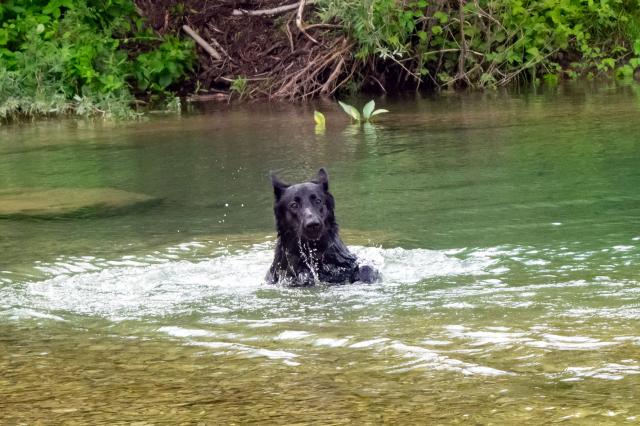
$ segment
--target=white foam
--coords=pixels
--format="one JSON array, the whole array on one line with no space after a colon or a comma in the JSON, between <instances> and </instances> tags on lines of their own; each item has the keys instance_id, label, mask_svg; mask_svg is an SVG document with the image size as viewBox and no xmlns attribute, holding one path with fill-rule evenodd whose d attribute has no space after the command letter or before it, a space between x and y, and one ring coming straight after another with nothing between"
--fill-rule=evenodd
<instances>
[{"instance_id":1,"label":"white foam","mask_svg":"<svg viewBox=\"0 0 640 426\"><path fill-rule=\"evenodd\" d=\"M15 308L8 311L8 316L12 319L26 319L31 318L40 319L44 319L56 321L66 321L65 319L57 315L50 314L27 308Z\"/></svg>"},{"instance_id":2,"label":"white foam","mask_svg":"<svg viewBox=\"0 0 640 426\"><path fill-rule=\"evenodd\" d=\"M263 284L262 278L270 263L270 253L264 250L257 250L244 252L231 256L224 256L201 262L178 261L152 265L135 265L108 267L97 272L86 272L78 274L65 273L43 281L27 283L24 287L19 303L31 305L38 309L49 310L61 310L84 314L104 316L114 319L118 318L123 319L152 314L164 314L179 311L180 306L191 303L216 294L241 294L252 293ZM217 307L216 309L226 309L229 307Z\"/></svg>"},{"instance_id":3,"label":"white foam","mask_svg":"<svg viewBox=\"0 0 640 426\"><path fill-rule=\"evenodd\" d=\"M353 247L353 251L359 258L361 263L370 263L380 269L385 282L396 283L414 283L431 277L453 275L469 274L473 275L485 273L485 268L491 266L495 261L485 256L476 256L468 260L463 260L448 255L444 252L440 251L421 249L415 249L409 250L401 248L386 249L367 247Z\"/></svg>"},{"instance_id":4,"label":"white foam","mask_svg":"<svg viewBox=\"0 0 640 426\"><path fill-rule=\"evenodd\" d=\"M515 332L509 332L500 330L488 331L473 331L469 330L464 327L448 327L449 335L453 338L459 338L468 339L472 341L470 344L471 346L498 345L504 346L524 342L531 341L532 339L525 337L525 333Z\"/></svg>"},{"instance_id":5,"label":"white foam","mask_svg":"<svg viewBox=\"0 0 640 426\"><path fill-rule=\"evenodd\" d=\"M299 319L295 317L280 317L276 318L273 318L262 320L238 319L233 322L239 322L246 323L247 327L254 328L266 328L275 326L279 324L284 323L294 322ZM216 317L215 322L219 321Z\"/></svg>"},{"instance_id":6,"label":"white foam","mask_svg":"<svg viewBox=\"0 0 640 426\"><path fill-rule=\"evenodd\" d=\"M349 339L345 338L319 338L314 341L314 346L340 347L344 346L348 343Z\"/></svg>"},{"instance_id":7,"label":"white foam","mask_svg":"<svg viewBox=\"0 0 640 426\"><path fill-rule=\"evenodd\" d=\"M117 321L151 315L162 315L178 313L185 309L193 309L194 304L216 300L216 305L209 307L216 312L228 313L250 304L256 309L271 303L256 296L256 292L263 289L272 289L293 294L297 291L266 285L263 280L273 258L273 242L254 245L247 249L225 254L206 260L195 261L183 260L171 260L169 253L136 259L129 255L115 260L94 259L90 263L86 256L70 259L61 258L52 264L39 264L38 269L52 278L23 283L20 289L12 293L0 288L0 294L7 304L25 306L38 311L62 311L106 317ZM419 249L352 247L362 262L369 263L380 269L383 279L382 285L409 284L433 277L463 274L480 274L492 261L482 256L465 261L438 251ZM338 297L359 297L358 292L366 296L364 306L376 298L387 297L370 288L353 286ZM201 249L201 243L186 243L170 248L174 250ZM329 291L329 297L335 297L336 293ZM251 326L264 326L257 322ZM160 263L150 259L160 258ZM207 305L200 308L208 311ZM459 307L472 307L463 304Z\"/></svg>"},{"instance_id":8,"label":"white foam","mask_svg":"<svg viewBox=\"0 0 640 426\"><path fill-rule=\"evenodd\" d=\"M162 332L174 337L212 337L216 335L211 332L206 330L194 329L187 329L179 327L170 326L159 327L158 331Z\"/></svg>"},{"instance_id":9,"label":"white foam","mask_svg":"<svg viewBox=\"0 0 640 426\"><path fill-rule=\"evenodd\" d=\"M306 338L312 336L312 333L311 333L304 331L298 331L288 330L280 333L275 339L278 340L297 340Z\"/></svg>"},{"instance_id":10,"label":"white foam","mask_svg":"<svg viewBox=\"0 0 640 426\"><path fill-rule=\"evenodd\" d=\"M446 340L436 340L426 339L421 341L421 343L426 345L433 346L447 346L452 344L453 342Z\"/></svg>"},{"instance_id":11,"label":"white foam","mask_svg":"<svg viewBox=\"0 0 640 426\"><path fill-rule=\"evenodd\" d=\"M389 341L389 339L387 338L375 338L377 339L373 339L354 343L349 346L350 348L354 348L358 349L363 348L367 348L382 344L383 343Z\"/></svg>"},{"instance_id":12,"label":"white foam","mask_svg":"<svg viewBox=\"0 0 640 426\"><path fill-rule=\"evenodd\" d=\"M455 302L451 303L443 304L443 308L454 309L471 309L476 308L476 305L471 304L466 302Z\"/></svg>"}]
</instances>

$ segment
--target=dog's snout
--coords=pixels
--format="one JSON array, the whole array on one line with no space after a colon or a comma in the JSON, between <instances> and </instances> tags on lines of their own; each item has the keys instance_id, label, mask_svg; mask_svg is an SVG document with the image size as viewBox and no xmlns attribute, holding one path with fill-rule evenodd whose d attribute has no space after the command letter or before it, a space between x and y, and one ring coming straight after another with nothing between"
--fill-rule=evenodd
<instances>
[{"instance_id":1,"label":"dog's snout","mask_svg":"<svg viewBox=\"0 0 640 426\"><path fill-rule=\"evenodd\" d=\"M313 219L305 223L305 228L309 231L319 231L321 227L321 223L316 219Z\"/></svg>"},{"instance_id":2,"label":"dog's snout","mask_svg":"<svg viewBox=\"0 0 640 426\"><path fill-rule=\"evenodd\" d=\"M311 210L312 209L307 208L304 212L304 220L303 224L305 229L309 231L319 231L321 227L321 223L320 219L316 213Z\"/></svg>"}]
</instances>

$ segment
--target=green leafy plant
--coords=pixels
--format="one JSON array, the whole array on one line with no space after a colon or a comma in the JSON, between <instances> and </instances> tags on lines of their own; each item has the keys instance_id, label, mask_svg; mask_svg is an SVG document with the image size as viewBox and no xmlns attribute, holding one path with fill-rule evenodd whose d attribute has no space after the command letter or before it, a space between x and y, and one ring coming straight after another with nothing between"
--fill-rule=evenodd
<instances>
[{"instance_id":1,"label":"green leafy plant","mask_svg":"<svg viewBox=\"0 0 640 426\"><path fill-rule=\"evenodd\" d=\"M326 123L325 115L318 111L314 111L315 131L316 135L322 135L325 133Z\"/></svg>"},{"instance_id":2,"label":"green leafy plant","mask_svg":"<svg viewBox=\"0 0 640 426\"><path fill-rule=\"evenodd\" d=\"M134 70L139 89L145 90L149 89L156 92L165 92L172 83L179 81L184 74L190 69L195 60L194 48L192 40L181 40L175 37L166 37L164 41L155 49L147 53L143 53L136 58Z\"/></svg>"},{"instance_id":3,"label":"green leafy plant","mask_svg":"<svg viewBox=\"0 0 640 426\"><path fill-rule=\"evenodd\" d=\"M563 78L616 75L628 78L638 70L633 59L640 59L640 11L637 0L568 0L528 1L516 0L472 1L444 0L436 2L420 0L318 0L318 16L322 22L341 25L342 29L355 43L355 57L362 65L362 74L365 78L375 69L384 69L387 75L400 75L415 87L425 83L438 87L466 86L477 87L495 87L509 84L542 81L552 85Z\"/></svg>"},{"instance_id":4,"label":"green leafy plant","mask_svg":"<svg viewBox=\"0 0 640 426\"><path fill-rule=\"evenodd\" d=\"M171 85L180 81L187 75L195 58L193 42L170 36L159 37L145 26L132 0L111 0L104 2L83 2L79 0L7 0L0 3L0 121L26 117L75 113L79 115L97 115L105 117L130 118L140 115L134 109L134 95L147 98L156 97L170 103L174 97L168 90Z\"/></svg>"},{"instance_id":5,"label":"green leafy plant","mask_svg":"<svg viewBox=\"0 0 640 426\"><path fill-rule=\"evenodd\" d=\"M358 122L370 122L374 116L384 113L388 113L389 111L385 109L379 109L375 110L375 103L373 99L363 106L362 114L353 106L340 101L337 101L345 113L349 115L352 119Z\"/></svg>"},{"instance_id":6,"label":"green leafy plant","mask_svg":"<svg viewBox=\"0 0 640 426\"><path fill-rule=\"evenodd\" d=\"M317 126L325 126L326 122L325 115L318 111L314 111L314 120Z\"/></svg>"},{"instance_id":7,"label":"green leafy plant","mask_svg":"<svg viewBox=\"0 0 640 426\"><path fill-rule=\"evenodd\" d=\"M242 76L238 77L232 81L230 88L231 92L238 94L240 100L241 99L242 99L245 94L247 90L248 85L248 81L246 77Z\"/></svg>"}]
</instances>

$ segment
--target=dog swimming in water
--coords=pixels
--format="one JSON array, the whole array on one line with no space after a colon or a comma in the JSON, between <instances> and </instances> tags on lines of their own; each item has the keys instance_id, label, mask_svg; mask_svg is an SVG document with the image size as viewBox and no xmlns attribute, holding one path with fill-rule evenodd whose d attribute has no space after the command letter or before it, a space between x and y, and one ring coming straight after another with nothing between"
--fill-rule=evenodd
<instances>
[{"instance_id":1,"label":"dog swimming in water","mask_svg":"<svg viewBox=\"0 0 640 426\"><path fill-rule=\"evenodd\" d=\"M277 233L277 241L273 262L267 274L266 280L270 283L280 283L292 286L311 286L317 282L336 283L358 282L371 283L379 280L379 272L369 265L358 265L356 256L351 253L339 237L338 228L334 212L335 206L334 198L330 192L327 172L322 167L311 181L292 185L285 183L272 173L271 179L275 197L274 210Z\"/></svg>"}]
</instances>

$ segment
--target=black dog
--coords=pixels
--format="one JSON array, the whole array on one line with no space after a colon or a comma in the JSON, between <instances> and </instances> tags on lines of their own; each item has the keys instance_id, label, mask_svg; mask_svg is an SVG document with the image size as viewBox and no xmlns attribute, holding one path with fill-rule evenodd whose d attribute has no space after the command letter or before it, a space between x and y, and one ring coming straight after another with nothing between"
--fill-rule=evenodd
<instances>
[{"instance_id":1,"label":"black dog","mask_svg":"<svg viewBox=\"0 0 640 426\"><path fill-rule=\"evenodd\" d=\"M274 259L266 278L269 283L283 283L295 286L305 286L312 285L317 281L332 283L359 282L374 283L379 277L378 271L369 266L359 266L355 255L351 253L340 239L334 213L335 203L333 196L329 192L327 172L321 168L315 178L309 182L292 185L280 181L275 175L271 176L275 196L274 209L278 236Z\"/></svg>"}]
</instances>

